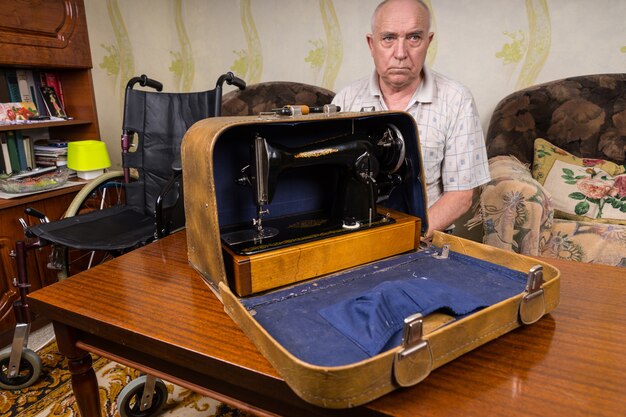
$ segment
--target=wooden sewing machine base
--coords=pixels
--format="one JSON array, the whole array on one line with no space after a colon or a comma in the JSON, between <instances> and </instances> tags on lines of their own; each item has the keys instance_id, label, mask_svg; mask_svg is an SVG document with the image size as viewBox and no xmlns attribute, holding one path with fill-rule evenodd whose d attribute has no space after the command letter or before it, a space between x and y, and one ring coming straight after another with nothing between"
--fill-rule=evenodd
<instances>
[{"instance_id":1,"label":"wooden sewing machine base","mask_svg":"<svg viewBox=\"0 0 626 417\"><path fill-rule=\"evenodd\" d=\"M222 244L224 259L231 288L240 296L244 296L284 286L308 279L328 274L416 249L419 244L421 225L420 219L407 214L380 207L378 213L387 214L395 221L388 224L331 237L250 255L241 255L234 252L226 244Z\"/></svg>"}]
</instances>

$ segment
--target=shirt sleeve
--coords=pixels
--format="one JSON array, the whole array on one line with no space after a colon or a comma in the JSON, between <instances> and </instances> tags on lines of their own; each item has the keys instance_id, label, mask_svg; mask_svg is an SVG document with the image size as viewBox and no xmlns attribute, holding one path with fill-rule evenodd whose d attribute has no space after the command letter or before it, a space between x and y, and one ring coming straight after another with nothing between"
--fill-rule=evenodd
<instances>
[{"instance_id":1,"label":"shirt sleeve","mask_svg":"<svg viewBox=\"0 0 626 417\"><path fill-rule=\"evenodd\" d=\"M484 137L479 116L471 93L465 88L458 93L452 104L457 109L455 116L451 120L449 131L450 133L446 140L442 168L443 191L456 191L469 190L484 184L490 180L487 156Z\"/></svg>"},{"instance_id":2,"label":"shirt sleeve","mask_svg":"<svg viewBox=\"0 0 626 417\"><path fill-rule=\"evenodd\" d=\"M330 104L334 104L338 106L343 110L341 111L345 111L346 107L345 102L346 93L346 89L344 88L343 88L336 94Z\"/></svg>"},{"instance_id":3,"label":"shirt sleeve","mask_svg":"<svg viewBox=\"0 0 626 417\"><path fill-rule=\"evenodd\" d=\"M341 89L335 96L332 101L332 105L333 104L340 106L342 112L347 112L360 111L362 99L362 92L355 83Z\"/></svg>"}]
</instances>

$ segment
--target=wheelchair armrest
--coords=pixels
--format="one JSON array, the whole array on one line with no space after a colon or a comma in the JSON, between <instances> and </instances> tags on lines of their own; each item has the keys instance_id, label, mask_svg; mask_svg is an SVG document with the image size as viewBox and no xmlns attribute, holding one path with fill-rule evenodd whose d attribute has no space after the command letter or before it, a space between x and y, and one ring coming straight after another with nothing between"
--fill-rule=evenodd
<instances>
[{"instance_id":1,"label":"wheelchair armrest","mask_svg":"<svg viewBox=\"0 0 626 417\"><path fill-rule=\"evenodd\" d=\"M38 210L32 207L26 207L24 211L28 215L36 218L40 220L40 222L45 223L49 223L50 221L45 214Z\"/></svg>"},{"instance_id":2,"label":"wheelchair armrest","mask_svg":"<svg viewBox=\"0 0 626 417\"><path fill-rule=\"evenodd\" d=\"M540 255L540 248L550 236L554 213L550 195L541 184L532 178L529 167L512 157L495 157L490 160L490 171L492 175L492 180L482 187L474 223L483 223L483 242L489 245L516 252L531 255Z\"/></svg>"},{"instance_id":3,"label":"wheelchair armrest","mask_svg":"<svg viewBox=\"0 0 626 417\"><path fill-rule=\"evenodd\" d=\"M46 215L40 211L32 207L28 206L23 210L27 216L34 217L39 219L40 223L49 223L50 221ZM19 221L24 231L25 236L28 238L34 238L38 236L32 231L24 218L18 218Z\"/></svg>"},{"instance_id":4,"label":"wheelchair armrest","mask_svg":"<svg viewBox=\"0 0 626 417\"><path fill-rule=\"evenodd\" d=\"M182 207L182 201L183 197L182 188L182 165L180 170L173 166L173 174L169 180L165 185L157 197L155 206L156 228L157 239L166 236L170 233L170 225L176 207ZM166 202L170 193L174 191L176 189L177 194L172 201ZM182 216L184 224L184 213L178 213Z\"/></svg>"},{"instance_id":5,"label":"wheelchair armrest","mask_svg":"<svg viewBox=\"0 0 626 417\"><path fill-rule=\"evenodd\" d=\"M174 160L171 167L174 173L177 174L182 173L182 159L180 155L178 155Z\"/></svg>"}]
</instances>

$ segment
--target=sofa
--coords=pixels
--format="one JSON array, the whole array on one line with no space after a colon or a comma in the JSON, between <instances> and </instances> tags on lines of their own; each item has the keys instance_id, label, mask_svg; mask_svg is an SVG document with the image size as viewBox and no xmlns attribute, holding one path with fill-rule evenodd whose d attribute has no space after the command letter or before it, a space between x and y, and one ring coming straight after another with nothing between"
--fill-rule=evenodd
<instances>
[{"instance_id":1,"label":"sofa","mask_svg":"<svg viewBox=\"0 0 626 417\"><path fill-rule=\"evenodd\" d=\"M284 81L272 81L248 85L244 91L236 90L232 91L224 95L222 101L222 116L230 116L257 115L261 112L265 112L288 105L297 105L322 106L331 102L334 97L335 93L327 89L321 87L303 83Z\"/></svg>"},{"instance_id":2,"label":"sofa","mask_svg":"<svg viewBox=\"0 0 626 417\"><path fill-rule=\"evenodd\" d=\"M626 74L598 74L571 77L549 82L512 93L498 103L491 118L486 137L486 143L492 180L481 188L473 219L468 222L467 227L483 226L483 243L523 254L626 267L626 109Z\"/></svg>"}]
</instances>

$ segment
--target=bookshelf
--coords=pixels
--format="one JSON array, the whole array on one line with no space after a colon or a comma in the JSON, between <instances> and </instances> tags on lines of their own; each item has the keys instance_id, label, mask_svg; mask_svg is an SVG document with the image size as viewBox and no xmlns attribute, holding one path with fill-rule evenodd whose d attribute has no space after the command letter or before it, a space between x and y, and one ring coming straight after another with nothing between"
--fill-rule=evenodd
<instances>
[{"instance_id":1,"label":"bookshelf","mask_svg":"<svg viewBox=\"0 0 626 417\"><path fill-rule=\"evenodd\" d=\"M52 71L58 74L62 86L66 113L72 120L13 125L0 125L0 132L19 130L23 132L33 129L45 129L51 139L73 140L100 139L92 76L92 62L83 0L51 0L43 2L32 0L5 2L0 20L0 68ZM18 297L12 282L17 273L14 261L9 257L16 240L25 239L18 217L25 217L23 208L30 206L46 213L50 219L59 219L81 187L71 187L8 200L0 200L0 348L10 342L15 325L12 304ZM30 252L28 262L29 278L33 291L56 281L56 273L46 268L48 249L42 251ZM46 321L40 317L34 324L35 329Z\"/></svg>"},{"instance_id":2,"label":"bookshelf","mask_svg":"<svg viewBox=\"0 0 626 417\"><path fill-rule=\"evenodd\" d=\"M37 129L46 128L46 129L59 127L66 128L72 126L85 125L93 123L87 120L68 120L66 121L60 121L40 122L27 124L11 125L0 125L0 131L13 131L17 130L26 131L33 129Z\"/></svg>"}]
</instances>

